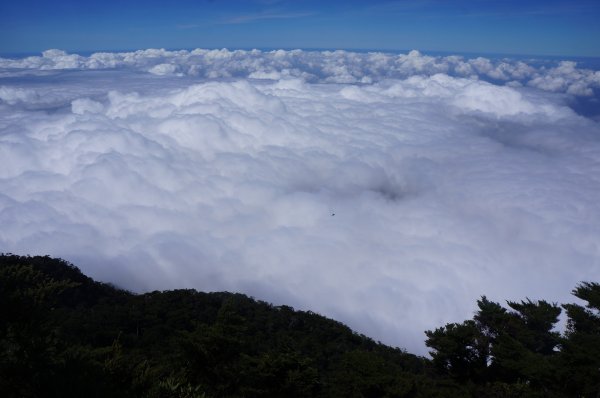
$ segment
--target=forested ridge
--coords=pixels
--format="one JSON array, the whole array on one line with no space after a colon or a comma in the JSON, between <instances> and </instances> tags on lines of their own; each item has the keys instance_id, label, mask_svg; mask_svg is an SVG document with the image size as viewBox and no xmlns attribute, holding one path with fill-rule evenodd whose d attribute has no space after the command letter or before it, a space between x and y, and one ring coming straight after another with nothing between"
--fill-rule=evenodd
<instances>
[{"instance_id":1,"label":"forested ridge","mask_svg":"<svg viewBox=\"0 0 600 398\"><path fill-rule=\"evenodd\" d=\"M470 320L446 325L425 333L427 347L431 347L431 359L416 356L400 349L387 346L354 332L345 325L311 312L297 311L287 306L276 306L236 293L204 293L191 290L179 290L134 294L107 284L96 282L65 261L48 257L3 254L0 258L0 397L410 397L600 397L600 283L582 282L572 291L584 304L559 304L527 299L502 306L483 297L478 302L478 310ZM554 329L562 310L568 317L566 331L561 334Z\"/></svg>"}]
</instances>

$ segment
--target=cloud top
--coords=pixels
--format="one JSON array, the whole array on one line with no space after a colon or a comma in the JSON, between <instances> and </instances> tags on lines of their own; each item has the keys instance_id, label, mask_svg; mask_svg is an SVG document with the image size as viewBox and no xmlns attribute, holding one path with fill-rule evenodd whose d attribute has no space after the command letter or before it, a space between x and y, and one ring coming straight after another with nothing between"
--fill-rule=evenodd
<instances>
[{"instance_id":1,"label":"cloud top","mask_svg":"<svg viewBox=\"0 0 600 398\"><path fill-rule=\"evenodd\" d=\"M49 254L72 260L93 276L135 290L182 288L241 291L263 299L321 312L385 342L425 353L423 330L471 317L475 300L483 293L495 300L529 298L570 301L569 292L580 280L600 280L600 124L573 112L555 92L569 88L550 84L551 76L594 76L567 63L544 71L517 62L504 67L482 59L434 58L415 53L400 55L290 51L265 52L214 51L170 52L154 50L83 57L52 50L39 57L1 61L6 76L0 79L0 251ZM472 77L473 70L510 81L518 76L525 85L496 84ZM538 73L545 88L527 87Z\"/></svg>"},{"instance_id":2,"label":"cloud top","mask_svg":"<svg viewBox=\"0 0 600 398\"><path fill-rule=\"evenodd\" d=\"M299 78L312 83L370 83L388 79L404 79L411 76L430 76L441 73L452 76L486 80L497 84L517 86L524 85L547 91L571 94L577 96L592 96L600 87L600 71L577 67L574 61L543 62L532 60L528 62L510 59L467 58L460 56L428 56L414 50L406 54L396 54L376 52L362 53L343 51L327 51L279 50L273 51L247 50L211 50L203 49L171 51L160 49L152 49L118 53L94 53L87 57L54 49L43 52L42 56L35 56L19 59L0 58L0 69L7 73L19 70L50 70L75 69L82 70L123 69L148 72L160 75L185 75L205 79L228 78L257 78L276 79L284 77Z\"/></svg>"}]
</instances>

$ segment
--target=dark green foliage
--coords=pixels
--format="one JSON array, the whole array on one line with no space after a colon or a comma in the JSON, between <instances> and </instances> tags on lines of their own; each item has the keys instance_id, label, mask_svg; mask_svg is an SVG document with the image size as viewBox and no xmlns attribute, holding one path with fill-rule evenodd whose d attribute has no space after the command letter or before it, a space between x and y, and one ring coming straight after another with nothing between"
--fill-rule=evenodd
<instances>
[{"instance_id":1,"label":"dark green foliage","mask_svg":"<svg viewBox=\"0 0 600 398\"><path fill-rule=\"evenodd\" d=\"M540 301L507 302L509 309L490 301L485 297L478 301L479 309L473 318L460 324L450 324L432 331L427 331L427 345L433 349L431 353L435 368L469 388L474 396L485 397L600 397L600 316L595 303L600 303L600 284L584 283L573 292L577 297L589 301L587 308L573 304L564 305L568 316L568 328L564 337L554 330L562 309L556 304Z\"/></svg>"},{"instance_id":2,"label":"dark green foliage","mask_svg":"<svg viewBox=\"0 0 600 398\"><path fill-rule=\"evenodd\" d=\"M433 359L434 364L440 372L444 373L461 382L465 382L470 380L478 382L485 379L485 372L489 355L489 337L482 332L475 321L469 320L461 324L452 323L432 331L427 331L426 335L428 338L426 345L434 350L431 354Z\"/></svg>"},{"instance_id":3,"label":"dark green foliage","mask_svg":"<svg viewBox=\"0 0 600 398\"><path fill-rule=\"evenodd\" d=\"M378 396L379 392L392 396L415 396L415 385L432 385L421 377L428 361L397 349L385 346L353 332L345 325L310 312L295 311L287 306L276 307L240 294L224 293L202 293L191 290L179 290L135 295L92 280L68 263L47 257L26 257L3 254L0 258L0 302L2 313L0 328L0 397L78 396L119 397L288 397L345 396L346 389L340 387L352 381L356 386L356 396Z\"/></svg>"},{"instance_id":4,"label":"dark green foliage","mask_svg":"<svg viewBox=\"0 0 600 398\"><path fill-rule=\"evenodd\" d=\"M586 307L576 304L562 305L568 314L567 337L563 344L561 359L562 379L571 396L578 397L600 397L600 283L582 283L571 292L578 298L587 302Z\"/></svg>"},{"instance_id":5,"label":"dark green foliage","mask_svg":"<svg viewBox=\"0 0 600 398\"><path fill-rule=\"evenodd\" d=\"M226 293L202 293L192 290L177 290L136 295L92 280L64 261L50 258L0 255L0 397L156 397L191 398L228 397L600 397L600 284L583 282L572 293L587 303L562 305L569 319L564 337L553 330L562 308L544 301L508 302L507 308L482 297L474 318L461 323L453 323L426 333L432 361L381 344L353 332L344 325L311 312L296 311L286 306L277 307L240 294Z\"/></svg>"}]
</instances>

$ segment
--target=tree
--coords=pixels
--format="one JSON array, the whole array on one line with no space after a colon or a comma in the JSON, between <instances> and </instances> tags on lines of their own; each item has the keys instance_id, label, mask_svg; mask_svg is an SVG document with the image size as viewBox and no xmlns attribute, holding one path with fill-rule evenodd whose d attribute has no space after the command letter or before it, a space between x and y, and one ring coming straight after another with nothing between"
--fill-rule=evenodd
<instances>
[{"instance_id":1,"label":"tree","mask_svg":"<svg viewBox=\"0 0 600 398\"><path fill-rule=\"evenodd\" d=\"M545 301L535 301L508 302L509 310L483 296L477 303L479 309L471 320L467 320L461 324L453 323L426 333L427 337L426 345L434 349L431 353L434 365L443 372L462 383L469 382L479 385L487 385L488 390L493 383L498 389L504 385L517 384L525 386L525 390L547 392L549 383L553 382L556 375L556 365L554 360L560 340L560 335L553 330L561 310L556 304L551 304Z\"/></svg>"},{"instance_id":2,"label":"tree","mask_svg":"<svg viewBox=\"0 0 600 398\"><path fill-rule=\"evenodd\" d=\"M474 320L467 320L461 324L451 323L431 331L426 331L427 338L426 345L434 350L430 352L434 365L438 370L461 382L472 381L477 382L482 381L485 377L489 355L489 338Z\"/></svg>"},{"instance_id":3,"label":"tree","mask_svg":"<svg viewBox=\"0 0 600 398\"><path fill-rule=\"evenodd\" d=\"M585 306L577 304L569 304L563 305L568 317L566 335L561 354L561 360L562 378L565 390L570 396L585 397L600 397L600 283L584 282L575 288L572 292L576 297L587 302Z\"/></svg>"}]
</instances>

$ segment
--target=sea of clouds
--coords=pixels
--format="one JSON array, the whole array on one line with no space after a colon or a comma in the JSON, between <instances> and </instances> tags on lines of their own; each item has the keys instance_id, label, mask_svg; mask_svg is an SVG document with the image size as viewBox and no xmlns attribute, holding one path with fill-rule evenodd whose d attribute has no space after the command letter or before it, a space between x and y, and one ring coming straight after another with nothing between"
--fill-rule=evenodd
<instances>
[{"instance_id":1,"label":"sea of clouds","mask_svg":"<svg viewBox=\"0 0 600 398\"><path fill-rule=\"evenodd\" d=\"M57 70L98 70L113 69L148 72L157 75L192 76L207 79L234 78L277 79L295 77L311 83L371 83L387 79L403 79L416 75L430 76L440 73L473 79L481 79L516 87L527 86L553 92L564 92L578 96L593 96L595 90L600 89L600 71L577 67L576 62L566 60L555 62L534 58L523 60L504 58L491 59L483 57L466 59L462 56L428 56L414 50L406 54L397 54L377 52L320 51L284 50L269 51L251 50L210 50L204 49L172 51L161 49L152 49L118 53L97 52L87 57L76 54L69 54L61 50L54 49L45 51L41 55L15 59L0 58L0 76L9 76L23 72Z\"/></svg>"},{"instance_id":2,"label":"sea of clouds","mask_svg":"<svg viewBox=\"0 0 600 398\"><path fill-rule=\"evenodd\" d=\"M82 56L51 49L40 56L0 60L0 251L24 254L49 254L70 260L91 276L136 291L179 288L240 291L271 302L312 310L343 321L362 334L424 354L424 330L472 317L476 299L484 293L493 300L539 298L562 302L572 301L569 292L580 280L600 280L600 129L598 100L600 72L566 61L529 64L523 60L426 56L415 51L405 54L294 51L152 50ZM586 114L572 106L583 97L587 102Z\"/></svg>"}]
</instances>

